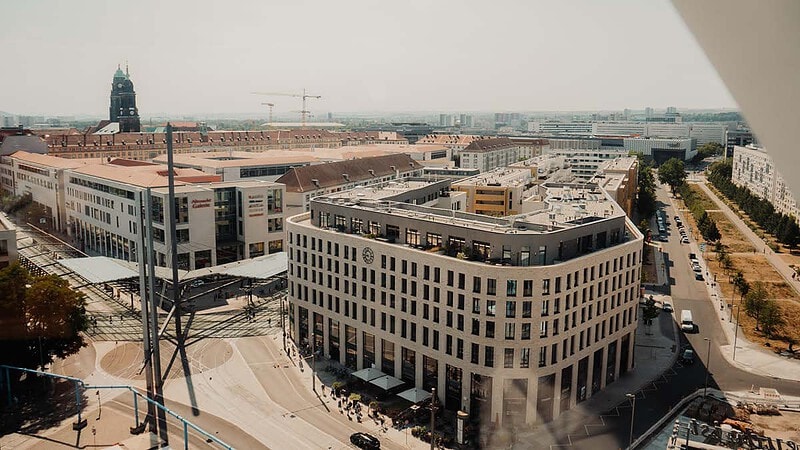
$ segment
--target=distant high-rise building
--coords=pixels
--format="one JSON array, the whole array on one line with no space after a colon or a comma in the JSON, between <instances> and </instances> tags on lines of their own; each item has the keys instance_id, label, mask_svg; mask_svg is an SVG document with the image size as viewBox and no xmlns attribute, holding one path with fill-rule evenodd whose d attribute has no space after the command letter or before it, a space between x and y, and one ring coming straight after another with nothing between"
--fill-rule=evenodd
<instances>
[{"instance_id":1,"label":"distant high-rise building","mask_svg":"<svg viewBox=\"0 0 800 450\"><path fill-rule=\"evenodd\" d=\"M460 114L460 126L463 127L472 127L473 125L473 117L472 115L464 114Z\"/></svg>"},{"instance_id":2,"label":"distant high-rise building","mask_svg":"<svg viewBox=\"0 0 800 450\"><path fill-rule=\"evenodd\" d=\"M439 126L446 127L450 127L454 125L454 119L453 115L447 114L440 114L439 117Z\"/></svg>"},{"instance_id":3,"label":"distant high-rise building","mask_svg":"<svg viewBox=\"0 0 800 450\"><path fill-rule=\"evenodd\" d=\"M124 73L119 66L113 77L110 101L109 120L112 122L119 122L119 132L140 132L140 120L136 103L136 98L133 84L130 79L127 67Z\"/></svg>"},{"instance_id":4,"label":"distant high-rise building","mask_svg":"<svg viewBox=\"0 0 800 450\"><path fill-rule=\"evenodd\" d=\"M648 119L652 117L653 115L653 108L649 107L646 107L645 110L645 117Z\"/></svg>"}]
</instances>

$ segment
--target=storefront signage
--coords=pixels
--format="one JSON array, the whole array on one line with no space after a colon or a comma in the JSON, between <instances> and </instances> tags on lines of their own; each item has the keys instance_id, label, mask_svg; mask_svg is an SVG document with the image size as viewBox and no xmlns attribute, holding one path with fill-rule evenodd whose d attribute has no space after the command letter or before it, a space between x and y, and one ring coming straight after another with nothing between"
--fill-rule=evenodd
<instances>
[{"instance_id":1,"label":"storefront signage","mask_svg":"<svg viewBox=\"0 0 800 450\"><path fill-rule=\"evenodd\" d=\"M264 216L264 195L252 195L248 195L248 217L253 217Z\"/></svg>"},{"instance_id":2,"label":"storefront signage","mask_svg":"<svg viewBox=\"0 0 800 450\"><path fill-rule=\"evenodd\" d=\"M192 209L196 209L210 207L211 205L211 199L209 198L207 199L192 199L191 205Z\"/></svg>"}]
</instances>

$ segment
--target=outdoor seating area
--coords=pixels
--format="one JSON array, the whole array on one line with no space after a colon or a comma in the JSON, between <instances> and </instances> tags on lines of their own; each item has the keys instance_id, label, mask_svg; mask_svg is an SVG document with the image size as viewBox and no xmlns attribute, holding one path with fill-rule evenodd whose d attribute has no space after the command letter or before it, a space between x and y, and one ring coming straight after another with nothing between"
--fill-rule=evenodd
<instances>
[{"instance_id":1,"label":"outdoor seating area","mask_svg":"<svg viewBox=\"0 0 800 450\"><path fill-rule=\"evenodd\" d=\"M327 360L317 364L317 376L323 386L323 393L328 389L336 400L340 413L345 414L352 420L360 422L367 418L384 427L393 427L398 430L404 430L412 436L430 442L431 393L420 388L410 387L404 381L371 367L356 371L351 371L337 362ZM445 411L437 403L436 412L437 422L436 429L437 441L444 443L453 443L455 438L455 415Z\"/></svg>"}]
</instances>

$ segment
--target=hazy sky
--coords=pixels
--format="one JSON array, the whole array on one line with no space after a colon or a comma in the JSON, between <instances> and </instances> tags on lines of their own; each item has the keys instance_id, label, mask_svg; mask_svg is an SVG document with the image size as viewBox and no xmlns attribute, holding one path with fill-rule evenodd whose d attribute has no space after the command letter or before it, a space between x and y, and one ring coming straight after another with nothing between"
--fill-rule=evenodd
<instances>
[{"instance_id":1,"label":"hazy sky","mask_svg":"<svg viewBox=\"0 0 800 450\"><path fill-rule=\"evenodd\" d=\"M4 3L0 42L4 58L0 78L0 110L22 114L78 114L107 115L112 77L118 63L129 62L141 116L164 113L213 113L266 111L260 102L275 102L277 111L300 110L300 100L251 96L250 91L295 92L304 88L325 98L310 102L310 109L318 113L352 111L486 111L589 110L676 106L680 108L736 107L732 98L670 3L662 0L546 1L343 0L93 1L28 0Z\"/></svg>"}]
</instances>

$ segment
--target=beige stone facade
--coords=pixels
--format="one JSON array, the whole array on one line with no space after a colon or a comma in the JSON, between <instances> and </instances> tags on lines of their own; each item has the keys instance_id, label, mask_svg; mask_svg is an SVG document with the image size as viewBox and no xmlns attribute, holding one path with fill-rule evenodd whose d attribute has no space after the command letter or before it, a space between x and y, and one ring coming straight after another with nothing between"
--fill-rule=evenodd
<instances>
[{"instance_id":1,"label":"beige stone facade","mask_svg":"<svg viewBox=\"0 0 800 450\"><path fill-rule=\"evenodd\" d=\"M414 193L369 201L356 195L312 200L311 211L287 220L289 263L290 336L301 346L310 346L355 370L373 366L406 382L406 387L434 388L447 410L462 410L485 423L545 423L600 391L632 367L640 281L642 236L611 199L595 191L582 193L573 188L558 188L558 196L610 208L596 220L570 212L569 204L555 213L543 211L528 219L483 217L464 213L434 212L435 208L415 206L405 199L436 197Z\"/></svg>"}]
</instances>

